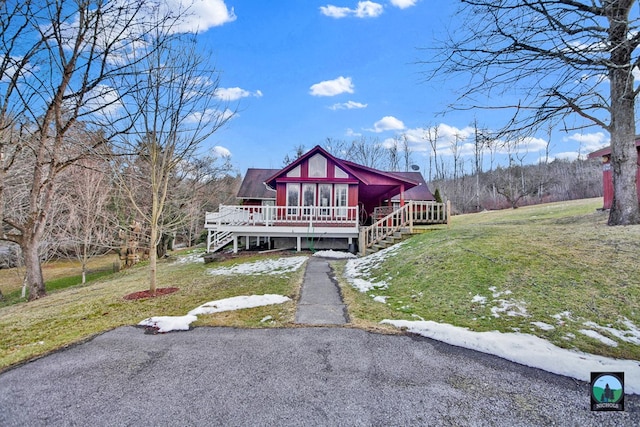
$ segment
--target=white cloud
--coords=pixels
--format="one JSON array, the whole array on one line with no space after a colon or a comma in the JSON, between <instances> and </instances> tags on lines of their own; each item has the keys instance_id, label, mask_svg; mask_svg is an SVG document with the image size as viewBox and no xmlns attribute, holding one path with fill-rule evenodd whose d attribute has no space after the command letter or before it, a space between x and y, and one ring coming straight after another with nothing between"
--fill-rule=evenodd
<instances>
[{"instance_id":1,"label":"white cloud","mask_svg":"<svg viewBox=\"0 0 640 427\"><path fill-rule=\"evenodd\" d=\"M90 112L104 118L113 116L119 113L123 106L120 96L116 89L106 85L98 85L85 96L83 108L84 112Z\"/></svg>"},{"instance_id":2,"label":"white cloud","mask_svg":"<svg viewBox=\"0 0 640 427\"><path fill-rule=\"evenodd\" d=\"M314 96L333 96L338 95L344 93L354 93L354 86L351 77L345 77L341 76L333 80L329 80L320 82L315 84L310 87L310 94Z\"/></svg>"},{"instance_id":3,"label":"white cloud","mask_svg":"<svg viewBox=\"0 0 640 427\"><path fill-rule=\"evenodd\" d=\"M390 3L394 6L403 9L414 6L417 2L417 0L391 0Z\"/></svg>"},{"instance_id":4,"label":"white cloud","mask_svg":"<svg viewBox=\"0 0 640 427\"><path fill-rule=\"evenodd\" d=\"M226 120L237 117L237 113L235 113L228 108L222 111L215 109L208 109L203 112L195 112L186 117L184 121L186 123L219 123Z\"/></svg>"},{"instance_id":5,"label":"white cloud","mask_svg":"<svg viewBox=\"0 0 640 427\"><path fill-rule=\"evenodd\" d=\"M355 16L362 18L370 18L380 16L383 12L383 6L377 3L369 1L363 1L359 2L357 8L355 12Z\"/></svg>"},{"instance_id":6,"label":"white cloud","mask_svg":"<svg viewBox=\"0 0 640 427\"><path fill-rule=\"evenodd\" d=\"M367 104L363 104L358 102L353 101L349 101L345 103L337 103L328 108L332 109L330 110L352 109L362 109L367 107Z\"/></svg>"},{"instance_id":7,"label":"white cloud","mask_svg":"<svg viewBox=\"0 0 640 427\"><path fill-rule=\"evenodd\" d=\"M323 15L334 18L343 18L351 14L352 10L347 7L339 7L331 5L321 6L320 10Z\"/></svg>"},{"instance_id":8,"label":"white cloud","mask_svg":"<svg viewBox=\"0 0 640 427\"><path fill-rule=\"evenodd\" d=\"M223 0L167 0L164 4L164 8L168 12L187 9L187 13L175 27L173 32L190 32L194 33L199 32L204 32L213 27L220 26L235 21L237 18L232 7L230 11Z\"/></svg>"},{"instance_id":9,"label":"white cloud","mask_svg":"<svg viewBox=\"0 0 640 427\"><path fill-rule=\"evenodd\" d=\"M557 153L549 160L551 161L555 159L558 159L572 161L577 159L580 157L580 153L576 151L570 151L568 152Z\"/></svg>"},{"instance_id":10,"label":"white cloud","mask_svg":"<svg viewBox=\"0 0 640 427\"><path fill-rule=\"evenodd\" d=\"M252 96L257 97L262 97L262 91L251 92L241 88L237 87L230 88L217 88L214 94L216 98L226 101L234 101L243 98Z\"/></svg>"},{"instance_id":11,"label":"white cloud","mask_svg":"<svg viewBox=\"0 0 640 427\"><path fill-rule=\"evenodd\" d=\"M346 136L351 137L358 137L362 136L362 134L354 131L353 129L349 128L348 128L345 133Z\"/></svg>"},{"instance_id":12,"label":"white cloud","mask_svg":"<svg viewBox=\"0 0 640 427\"><path fill-rule=\"evenodd\" d=\"M351 9L347 7L340 7L332 5L322 6L320 8L321 13L326 16L338 19L350 16L354 16L358 18L374 18L380 16L383 12L384 8L381 4L370 1L360 1L355 9ZM404 0L405 3L411 0Z\"/></svg>"},{"instance_id":13,"label":"white cloud","mask_svg":"<svg viewBox=\"0 0 640 427\"><path fill-rule=\"evenodd\" d=\"M404 123L400 120L392 116L386 116L374 123L374 128L369 130L375 131L374 132L378 133L390 130L401 130L405 128Z\"/></svg>"},{"instance_id":14,"label":"white cloud","mask_svg":"<svg viewBox=\"0 0 640 427\"><path fill-rule=\"evenodd\" d=\"M585 134L575 133L562 139L566 142L579 142L582 152L584 150L585 153L589 153L597 150L602 148L610 143L609 139L604 133L600 132Z\"/></svg>"},{"instance_id":15,"label":"white cloud","mask_svg":"<svg viewBox=\"0 0 640 427\"><path fill-rule=\"evenodd\" d=\"M222 146L214 146L211 150L216 156L221 157L231 157L232 153L226 148Z\"/></svg>"}]
</instances>

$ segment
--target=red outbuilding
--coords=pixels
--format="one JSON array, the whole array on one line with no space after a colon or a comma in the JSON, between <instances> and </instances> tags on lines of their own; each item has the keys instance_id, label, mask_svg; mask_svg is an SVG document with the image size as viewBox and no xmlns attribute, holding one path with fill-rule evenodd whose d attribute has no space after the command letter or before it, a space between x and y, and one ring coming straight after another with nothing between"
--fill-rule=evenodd
<instances>
[{"instance_id":1,"label":"red outbuilding","mask_svg":"<svg viewBox=\"0 0 640 427\"><path fill-rule=\"evenodd\" d=\"M613 202L613 197L614 193L613 184L612 171L610 162L611 158L611 147L606 147L589 154L587 158L599 158L602 160L603 180L603 199L604 197L603 209L611 209ZM638 165L640 166L640 139L636 139L636 147L638 151ZM636 179L640 183L640 167L639 166ZM638 194L640 198L640 186L638 186Z\"/></svg>"}]
</instances>

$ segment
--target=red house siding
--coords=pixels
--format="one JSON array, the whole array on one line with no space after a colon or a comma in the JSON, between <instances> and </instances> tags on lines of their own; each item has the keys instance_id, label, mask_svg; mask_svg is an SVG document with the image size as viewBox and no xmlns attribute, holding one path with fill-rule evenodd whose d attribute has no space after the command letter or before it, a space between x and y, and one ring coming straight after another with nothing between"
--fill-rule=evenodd
<instances>
[{"instance_id":1,"label":"red house siding","mask_svg":"<svg viewBox=\"0 0 640 427\"><path fill-rule=\"evenodd\" d=\"M603 174L603 209L609 209L612 207L614 194L612 172L610 162L611 149L609 147L590 153L588 157L591 158L601 158ZM636 144L638 151L638 159L637 163L639 167L636 174L636 181L640 184L640 139L636 139ZM639 199L640 197L640 186L637 189Z\"/></svg>"}]
</instances>

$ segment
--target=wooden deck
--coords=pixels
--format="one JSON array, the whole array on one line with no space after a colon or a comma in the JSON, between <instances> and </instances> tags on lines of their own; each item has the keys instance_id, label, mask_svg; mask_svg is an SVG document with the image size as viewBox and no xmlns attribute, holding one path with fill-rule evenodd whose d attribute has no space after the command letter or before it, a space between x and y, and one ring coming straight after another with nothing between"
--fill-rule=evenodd
<instances>
[{"instance_id":1,"label":"wooden deck","mask_svg":"<svg viewBox=\"0 0 640 427\"><path fill-rule=\"evenodd\" d=\"M207 252L214 252L233 242L235 253L238 249L238 238L244 237L247 242L250 237L256 238L257 242L262 238L297 238L297 249L301 251L301 238L329 238L348 239L349 246L358 238L359 252L363 255L371 248L383 241L391 239L401 230L412 230L415 225L434 224L448 224L450 208L448 204L412 201L400 208L392 211L369 226L359 226L359 207L328 207L306 206L302 207L262 206L235 206L221 205L218 212L206 212L205 227L208 231ZM378 216L385 212L386 207L375 210Z\"/></svg>"}]
</instances>

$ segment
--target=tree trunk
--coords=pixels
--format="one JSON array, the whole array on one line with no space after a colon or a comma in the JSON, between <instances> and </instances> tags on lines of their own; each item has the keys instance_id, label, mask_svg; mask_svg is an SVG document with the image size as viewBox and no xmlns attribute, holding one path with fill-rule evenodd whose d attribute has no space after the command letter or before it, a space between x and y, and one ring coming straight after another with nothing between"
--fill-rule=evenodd
<instances>
[{"instance_id":1,"label":"tree trunk","mask_svg":"<svg viewBox=\"0 0 640 427\"><path fill-rule=\"evenodd\" d=\"M156 248L158 229L157 225L152 224L150 228L150 238L149 242L150 246L149 251L149 272L150 276L149 289L151 295L155 296L156 292L157 284L157 252Z\"/></svg>"},{"instance_id":2,"label":"tree trunk","mask_svg":"<svg viewBox=\"0 0 640 427\"><path fill-rule=\"evenodd\" d=\"M618 66L610 67L611 115L611 162L614 192L613 202L608 221L608 225L623 225L640 224L640 207L638 202L637 185L638 155L635 142L635 108L634 79L631 69L631 58L632 50L628 44L629 24L628 14L633 2L612 2L608 14L610 24L609 35L609 42L612 47L611 61Z\"/></svg>"},{"instance_id":3,"label":"tree trunk","mask_svg":"<svg viewBox=\"0 0 640 427\"><path fill-rule=\"evenodd\" d=\"M46 292L44 282L37 245L37 239L24 239L23 243L21 246L26 271L26 275L25 279L29 293L28 300L32 301L40 298L46 296Z\"/></svg>"}]
</instances>

